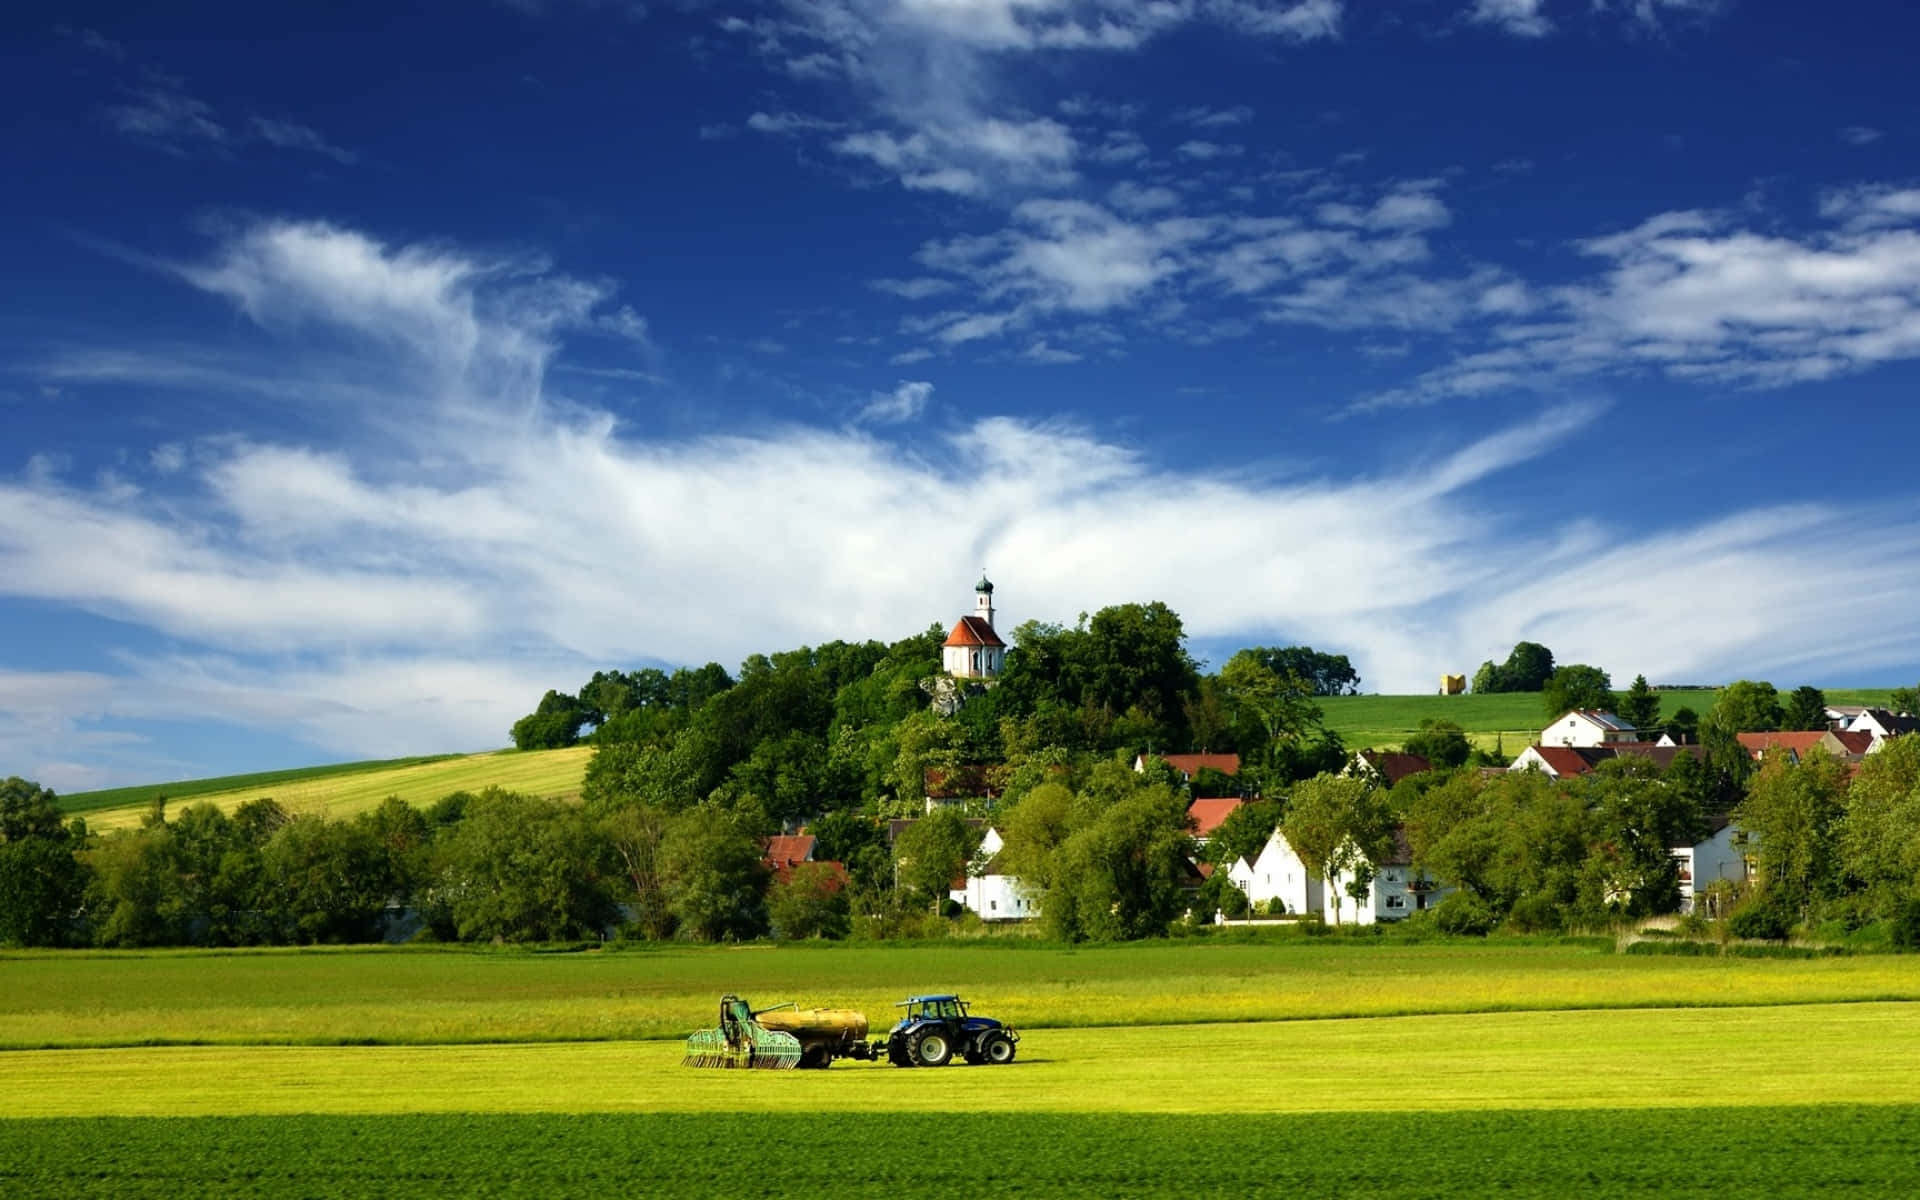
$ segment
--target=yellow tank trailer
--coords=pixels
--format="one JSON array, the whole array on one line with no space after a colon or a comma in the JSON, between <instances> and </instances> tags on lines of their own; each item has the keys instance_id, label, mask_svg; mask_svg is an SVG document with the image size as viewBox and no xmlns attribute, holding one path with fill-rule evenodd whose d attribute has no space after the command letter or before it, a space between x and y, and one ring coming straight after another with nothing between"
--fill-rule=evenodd
<instances>
[{"instance_id":1,"label":"yellow tank trailer","mask_svg":"<svg viewBox=\"0 0 1920 1200\"><path fill-rule=\"evenodd\" d=\"M819 1008L813 1009L778 1008L759 1013L760 1024L765 1028L791 1034L802 1046L802 1057L799 1065L803 1068L825 1068L836 1058L872 1059L875 1055L866 1040L869 1028L866 1014L855 1010Z\"/></svg>"}]
</instances>

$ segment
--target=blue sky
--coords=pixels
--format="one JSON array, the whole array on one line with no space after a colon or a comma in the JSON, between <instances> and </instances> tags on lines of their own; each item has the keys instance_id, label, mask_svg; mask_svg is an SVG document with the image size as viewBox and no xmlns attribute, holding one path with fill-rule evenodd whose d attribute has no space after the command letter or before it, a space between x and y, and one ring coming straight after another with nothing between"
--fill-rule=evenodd
<instances>
[{"instance_id":1,"label":"blue sky","mask_svg":"<svg viewBox=\"0 0 1920 1200\"><path fill-rule=\"evenodd\" d=\"M766 4L523 1L407 5L13 5L0 28L0 264L0 768L67 789L343 758L493 747L546 687L576 688L596 667L699 662L838 637L895 638L964 612L983 563L998 582L1003 625L1157 597L1183 613L1197 652L1217 662L1239 644L1303 642L1351 654L1370 689L1419 691L1528 637L1627 679L1886 685L1920 678L1914 388L1920 356L1920 106L1911 89L1912 9L1665 0L1159 0L840 0Z\"/></svg>"}]
</instances>

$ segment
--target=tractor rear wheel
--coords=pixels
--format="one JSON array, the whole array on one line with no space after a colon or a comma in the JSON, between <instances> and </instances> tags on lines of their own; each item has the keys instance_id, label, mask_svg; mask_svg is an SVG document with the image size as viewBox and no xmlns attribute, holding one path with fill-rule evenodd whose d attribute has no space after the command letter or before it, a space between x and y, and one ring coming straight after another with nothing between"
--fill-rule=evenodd
<instances>
[{"instance_id":1,"label":"tractor rear wheel","mask_svg":"<svg viewBox=\"0 0 1920 1200\"><path fill-rule=\"evenodd\" d=\"M943 1029L931 1028L918 1031L908 1037L908 1054L916 1065L931 1067L946 1066L951 1059L953 1051L952 1043Z\"/></svg>"},{"instance_id":2,"label":"tractor rear wheel","mask_svg":"<svg viewBox=\"0 0 1920 1200\"><path fill-rule=\"evenodd\" d=\"M986 1063L994 1065L1006 1065L1015 1059L1016 1045L1007 1034L1001 1031L995 1030L988 1033L981 1038L979 1044L979 1051Z\"/></svg>"}]
</instances>

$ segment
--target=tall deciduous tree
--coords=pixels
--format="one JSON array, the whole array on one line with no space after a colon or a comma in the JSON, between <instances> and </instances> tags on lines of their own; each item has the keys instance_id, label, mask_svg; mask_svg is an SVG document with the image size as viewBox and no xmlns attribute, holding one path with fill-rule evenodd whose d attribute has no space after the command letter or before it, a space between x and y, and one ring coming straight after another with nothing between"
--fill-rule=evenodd
<instances>
[{"instance_id":1,"label":"tall deciduous tree","mask_svg":"<svg viewBox=\"0 0 1920 1200\"><path fill-rule=\"evenodd\" d=\"M895 843L895 858L900 886L936 909L948 898L953 882L964 877L983 837L954 809L941 808L914 822L901 831Z\"/></svg>"},{"instance_id":2,"label":"tall deciduous tree","mask_svg":"<svg viewBox=\"0 0 1920 1200\"><path fill-rule=\"evenodd\" d=\"M1777 691L1771 683L1746 680L1737 680L1721 690L1713 707L1703 720L1703 726L1712 725L1729 734L1772 731L1780 728L1782 712Z\"/></svg>"},{"instance_id":3,"label":"tall deciduous tree","mask_svg":"<svg viewBox=\"0 0 1920 1200\"><path fill-rule=\"evenodd\" d=\"M1280 830L1309 872L1325 879L1338 924L1345 891L1357 901L1371 882L1374 863L1379 863L1390 846L1392 819L1385 802L1385 793L1362 778L1321 774L1297 784L1290 793ZM1338 885L1342 876L1351 882L1349 888Z\"/></svg>"},{"instance_id":4,"label":"tall deciduous tree","mask_svg":"<svg viewBox=\"0 0 1920 1200\"><path fill-rule=\"evenodd\" d=\"M1542 689L1543 704L1548 716L1556 716L1574 710L1589 710L1610 711L1616 706L1609 675L1599 668L1585 664L1567 664L1554 670Z\"/></svg>"},{"instance_id":5,"label":"tall deciduous tree","mask_svg":"<svg viewBox=\"0 0 1920 1200\"><path fill-rule=\"evenodd\" d=\"M0 945L48 946L66 943L71 935L70 919L79 908L86 882L84 868L75 856L74 840L62 823L55 793L17 776L0 781Z\"/></svg>"},{"instance_id":6,"label":"tall deciduous tree","mask_svg":"<svg viewBox=\"0 0 1920 1200\"><path fill-rule=\"evenodd\" d=\"M592 714L576 697L550 689L543 697L535 711L515 722L511 730L512 741L519 750L533 750L561 748L574 745L578 740L581 726L591 719Z\"/></svg>"},{"instance_id":7,"label":"tall deciduous tree","mask_svg":"<svg viewBox=\"0 0 1920 1200\"><path fill-rule=\"evenodd\" d=\"M1762 885L1774 902L1802 916L1836 892L1841 878L1838 825L1845 810L1845 766L1817 748L1796 763L1784 755L1769 755L1749 781L1734 820L1750 837L1749 857L1756 862Z\"/></svg>"},{"instance_id":8,"label":"tall deciduous tree","mask_svg":"<svg viewBox=\"0 0 1920 1200\"><path fill-rule=\"evenodd\" d=\"M1883 748L1866 758L1849 788L1845 815L1841 823L1841 846L1844 864L1849 874L1862 882L1880 911L1890 915L1920 900L1920 736L1908 735L1889 740Z\"/></svg>"}]
</instances>

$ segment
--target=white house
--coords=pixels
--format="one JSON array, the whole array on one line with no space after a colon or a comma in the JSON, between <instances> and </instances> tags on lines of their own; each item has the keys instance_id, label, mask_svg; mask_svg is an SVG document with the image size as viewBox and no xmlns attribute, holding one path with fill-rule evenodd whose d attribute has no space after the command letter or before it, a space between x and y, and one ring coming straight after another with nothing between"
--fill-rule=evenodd
<instances>
[{"instance_id":1,"label":"white house","mask_svg":"<svg viewBox=\"0 0 1920 1200\"><path fill-rule=\"evenodd\" d=\"M987 921L998 921L1030 919L1038 915L1038 905L1022 891L1017 877L1006 873L999 859L1004 842L996 828L988 827L980 848L962 883L950 891L950 897Z\"/></svg>"},{"instance_id":2,"label":"white house","mask_svg":"<svg viewBox=\"0 0 1920 1200\"><path fill-rule=\"evenodd\" d=\"M1876 751L1879 744L1889 738L1920 731L1920 719L1909 715L1893 713L1886 709L1867 707L1848 725L1848 732L1872 734Z\"/></svg>"},{"instance_id":3,"label":"white house","mask_svg":"<svg viewBox=\"0 0 1920 1200\"><path fill-rule=\"evenodd\" d=\"M1238 872L1239 864L1230 872L1230 879L1243 886L1249 901L1258 909L1274 898L1280 899L1288 913L1321 912L1325 897L1321 877L1309 871L1282 834L1276 829L1244 872Z\"/></svg>"},{"instance_id":4,"label":"white house","mask_svg":"<svg viewBox=\"0 0 1920 1200\"><path fill-rule=\"evenodd\" d=\"M1353 881L1353 874L1339 872L1327 881L1325 911L1327 919L1339 924L1367 925L1404 919L1416 912L1430 908L1456 889L1441 886L1413 866L1410 846L1402 829L1396 828L1393 834L1393 850L1384 861L1373 865L1374 876L1363 896L1357 900L1349 889ZM1336 888L1339 904L1335 905Z\"/></svg>"},{"instance_id":5,"label":"white house","mask_svg":"<svg viewBox=\"0 0 1920 1200\"><path fill-rule=\"evenodd\" d=\"M1745 855L1733 844L1737 829L1723 817L1715 820L1716 829L1698 844L1669 847L1679 867L1680 912L1693 913L1695 895L1717 880L1741 881L1749 877Z\"/></svg>"},{"instance_id":6,"label":"white house","mask_svg":"<svg viewBox=\"0 0 1920 1200\"><path fill-rule=\"evenodd\" d=\"M1575 710L1567 713L1542 732L1538 744L1549 746L1594 747L1617 742L1632 742L1637 740L1637 730L1615 714L1593 710Z\"/></svg>"},{"instance_id":7,"label":"white house","mask_svg":"<svg viewBox=\"0 0 1920 1200\"><path fill-rule=\"evenodd\" d=\"M973 614L959 618L942 647L942 667L948 674L961 679L993 679L998 677L1004 665L1006 646L994 629L993 584L983 575L976 587L976 608Z\"/></svg>"}]
</instances>

